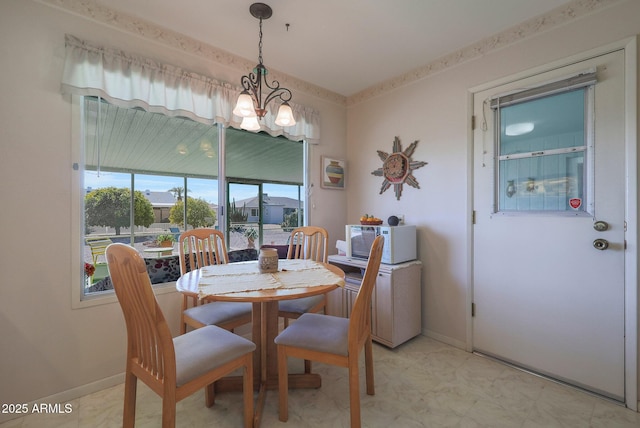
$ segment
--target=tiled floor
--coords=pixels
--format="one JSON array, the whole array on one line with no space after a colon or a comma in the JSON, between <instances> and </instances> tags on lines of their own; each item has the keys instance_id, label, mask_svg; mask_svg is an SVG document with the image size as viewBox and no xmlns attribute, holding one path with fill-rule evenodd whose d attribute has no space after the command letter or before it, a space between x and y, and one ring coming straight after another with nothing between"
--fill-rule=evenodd
<instances>
[{"instance_id":1,"label":"tiled floor","mask_svg":"<svg viewBox=\"0 0 640 428\"><path fill-rule=\"evenodd\" d=\"M427 338L420 336L394 350L374 344L376 396L369 396L364 393L364 370L361 370L361 401L363 426L391 428L432 427L545 427L640 427L640 415L613 403L514 369ZM276 390L268 393L261 427L336 428L349 426L347 370L316 363L313 368L323 376L323 387L316 390L291 390L289 402L289 422L283 423L278 420ZM0 428L19 427L92 427L119 427L122 422L123 385L119 385L72 401L73 411L65 415L32 415L0 424ZM204 393L200 392L178 403L177 427L242 427L241 395L237 393L224 393L217 396L216 404L210 408L204 407ZM161 401L145 385L138 381L138 399L136 427L160 427ZM292 360L292 370L302 370L301 361Z\"/></svg>"}]
</instances>

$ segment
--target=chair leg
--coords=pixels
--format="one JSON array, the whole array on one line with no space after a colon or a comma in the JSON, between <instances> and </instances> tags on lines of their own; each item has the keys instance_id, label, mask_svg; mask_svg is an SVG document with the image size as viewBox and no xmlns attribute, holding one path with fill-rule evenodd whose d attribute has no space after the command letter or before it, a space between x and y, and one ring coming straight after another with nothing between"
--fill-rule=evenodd
<instances>
[{"instance_id":1,"label":"chair leg","mask_svg":"<svg viewBox=\"0 0 640 428\"><path fill-rule=\"evenodd\" d=\"M286 352L283 346L277 345L278 363L278 375L279 397L279 420L285 423L288 419L288 376L287 357Z\"/></svg>"},{"instance_id":2,"label":"chair leg","mask_svg":"<svg viewBox=\"0 0 640 428\"><path fill-rule=\"evenodd\" d=\"M250 428L253 426L254 409L253 380L253 355L249 354L246 358L247 363L244 368L243 379L244 416L244 428Z\"/></svg>"},{"instance_id":3,"label":"chair leg","mask_svg":"<svg viewBox=\"0 0 640 428\"><path fill-rule=\"evenodd\" d=\"M311 361L309 360L304 360L304 366L305 374L310 374L311 372Z\"/></svg>"},{"instance_id":4,"label":"chair leg","mask_svg":"<svg viewBox=\"0 0 640 428\"><path fill-rule=\"evenodd\" d=\"M205 389L205 404L207 408L212 407L215 403L215 382L212 382L212 383L206 386Z\"/></svg>"},{"instance_id":5,"label":"chair leg","mask_svg":"<svg viewBox=\"0 0 640 428\"><path fill-rule=\"evenodd\" d=\"M165 395L162 401L162 428L175 428L176 414L176 401L175 390L168 392L165 388Z\"/></svg>"},{"instance_id":6,"label":"chair leg","mask_svg":"<svg viewBox=\"0 0 640 428\"><path fill-rule=\"evenodd\" d=\"M187 295L183 295L183 300L181 314L180 321L181 319L180 333L181 335L186 333L186 330L187 326L184 319L184 312L188 307L188 301L189 297Z\"/></svg>"},{"instance_id":7,"label":"chair leg","mask_svg":"<svg viewBox=\"0 0 640 428\"><path fill-rule=\"evenodd\" d=\"M375 395L374 380L373 354L372 340L370 336L365 342L364 348L365 354L366 383L366 390L368 395Z\"/></svg>"},{"instance_id":8,"label":"chair leg","mask_svg":"<svg viewBox=\"0 0 640 428\"><path fill-rule=\"evenodd\" d=\"M360 428L361 426L360 404L359 389L359 379L358 358L357 354L349 357L349 387L351 428Z\"/></svg>"},{"instance_id":9,"label":"chair leg","mask_svg":"<svg viewBox=\"0 0 640 428\"><path fill-rule=\"evenodd\" d=\"M125 381L124 401L123 422L123 428L133 428L135 424L136 391L137 389L137 377L127 370Z\"/></svg>"}]
</instances>

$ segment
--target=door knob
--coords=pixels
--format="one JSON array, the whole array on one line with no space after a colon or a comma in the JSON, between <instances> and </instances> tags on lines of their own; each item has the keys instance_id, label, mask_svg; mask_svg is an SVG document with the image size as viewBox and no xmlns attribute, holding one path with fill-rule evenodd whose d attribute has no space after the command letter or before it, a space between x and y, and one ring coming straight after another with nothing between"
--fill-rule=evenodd
<instances>
[{"instance_id":1,"label":"door knob","mask_svg":"<svg viewBox=\"0 0 640 428\"><path fill-rule=\"evenodd\" d=\"M608 248L609 244L609 243L607 240L603 239L595 239L593 242L594 249L595 248L599 250L605 250Z\"/></svg>"}]
</instances>

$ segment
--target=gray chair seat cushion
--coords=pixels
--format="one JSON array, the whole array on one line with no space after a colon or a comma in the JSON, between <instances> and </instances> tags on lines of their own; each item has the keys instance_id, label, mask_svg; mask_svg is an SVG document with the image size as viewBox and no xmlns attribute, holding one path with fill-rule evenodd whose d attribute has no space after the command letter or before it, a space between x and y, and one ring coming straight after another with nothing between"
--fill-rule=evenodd
<instances>
[{"instance_id":1,"label":"gray chair seat cushion","mask_svg":"<svg viewBox=\"0 0 640 428\"><path fill-rule=\"evenodd\" d=\"M184 314L197 321L207 325L216 325L224 322L231 321L237 318L242 317L252 312L252 304L243 302L212 302L190 308L184 311Z\"/></svg>"},{"instance_id":2,"label":"gray chair seat cushion","mask_svg":"<svg viewBox=\"0 0 640 428\"><path fill-rule=\"evenodd\" d=\"M318 304L324 299L325 295L320 295L288 300L283 300L279 302L279 310L281 311L297 313L303 314L309 312L309 310Z\"/></svg>"},{"instance_id":3,"label":"gray chair seat cushion","mask_svg":"<svg viewBox=\"0 0 640 428\"><path fill-rule=\"evenodd\" d=\"M181 386L198 377L222 365L247 353L253 352L256 347L254 343L242 337L216 326L207 326L179 336L173 339L175 349L177 386Z\"/></svg>"},{"instance_id":4,"label":"gray chair seat cushion","mask_svg":"<svg viewBox=\"0 0 640 428\"><path fill-rule=\"evenodd\" d=\"M348 355L348 339L349 319L326 315L311 313L307 313L300 317L281 332L274 340L277 345L287 345L312 350L331 353L344 356Z\"/></svg>"}]
</instances>

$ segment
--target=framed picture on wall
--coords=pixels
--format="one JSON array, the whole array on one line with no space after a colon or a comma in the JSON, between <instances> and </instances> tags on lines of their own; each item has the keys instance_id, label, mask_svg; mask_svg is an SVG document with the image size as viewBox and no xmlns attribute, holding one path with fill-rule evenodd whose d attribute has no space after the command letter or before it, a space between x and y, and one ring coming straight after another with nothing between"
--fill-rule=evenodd
<instances>
[{"instance_id":1,"label":"framed picture on wall","mask_svg":"<svg viewBox=\"0 0 640 428\"><path fill-rule=\"evenodd\" d=\"M322 156L321 175L322 175L321 182L321 187L329 189L345 189L346 163L343 159L338 159L326 156Z\"/></svg>"}]
</instances>

